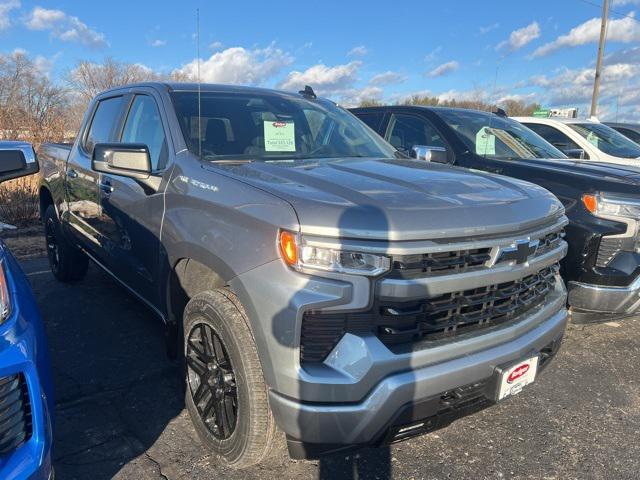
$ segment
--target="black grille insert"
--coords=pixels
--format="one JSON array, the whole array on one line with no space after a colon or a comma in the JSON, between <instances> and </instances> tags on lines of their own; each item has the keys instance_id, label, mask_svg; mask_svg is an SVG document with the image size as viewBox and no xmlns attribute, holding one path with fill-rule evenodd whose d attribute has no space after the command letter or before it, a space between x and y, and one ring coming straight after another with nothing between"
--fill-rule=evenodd
<instances>
[{"instance_id":1,"label":"black grille insert","mask_svg":"<svg viewBox=\"0 0 640 480\"><path fill-rule=\"evenodd\" d=\"M392 269L386 278L403 279L409 279L440 275L461 273L478 269L487 268L486 263L491 257L491 247L410 255L393 256L392 261ZM542 255L558 247L565 234L561 231L555 231L540 238L534 256Z\"/></svg>"},{"instance_id":2,"label":"black grille insert","mask_svg":"<svg viewBox=\"0 0 640 480\"><path fill-rule=\"evenodd\" d=\"M623 248L624 239L618 238L602 237L599 248L596 262L596 266L604 268L608 266L609 264Z\"/></svg>"},{"instance_id":3,"label":"black grille insert","mask_svg":"<svg viewBox=\"0 0 640 480\"><path fill-rule=\"evenodd\" d=\"M32 434L32 422L31 409L26 382L22 374L17 374L12 376L0 377L0 455L2 455L10 453L29 440Z\"/></svg>"},{"instance_id":4,"label":"black grille insert","mask_svg":"<svg viewBox=\"0 0 640 480\"><path fill-rule=\"evenodd\" d=\"M346 332L357 333L373 332L387 346L411 345L418 341L433 341L452 338L465 333L511 322L533 308L543 303L555 284L555 275L559 268L557 264L518 280L443 295L435 298L406 302L387 302L375 301L372 309L366 312L338 313L306 312L303 319L301 343L301 361L306 362L322 362Z\"/></svg>"}]
</instances>

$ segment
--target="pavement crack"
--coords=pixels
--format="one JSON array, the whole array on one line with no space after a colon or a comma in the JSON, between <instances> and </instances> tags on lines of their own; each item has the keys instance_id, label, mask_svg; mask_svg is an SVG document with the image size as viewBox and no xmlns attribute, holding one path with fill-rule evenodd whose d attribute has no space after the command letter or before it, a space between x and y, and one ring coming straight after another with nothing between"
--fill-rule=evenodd
<instances>
[{"instance_id":1,"label":"pavement crack","mask_svg":"<svg viewBox=\"0 0 640 480\"><path fill-rule=\"evenodd\" d=\"M168 476L163 473L161 464L156 460L146 451L144 453L147 459L157 466L160 476L165 480L171 480Z\"/></svg>"}]
</instances>

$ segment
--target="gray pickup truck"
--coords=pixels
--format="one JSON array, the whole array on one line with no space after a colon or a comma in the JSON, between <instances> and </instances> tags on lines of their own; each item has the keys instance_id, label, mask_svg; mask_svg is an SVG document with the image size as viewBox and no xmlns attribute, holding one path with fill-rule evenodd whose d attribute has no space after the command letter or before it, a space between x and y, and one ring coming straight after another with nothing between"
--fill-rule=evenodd
<instances>
[{"instance_id":1,"label":"gray pickup truck","mask_svg":"<svg viewBox=\"0 0 640 480\"><path fill-rule=\"evenodd\" d=\"M388 444L443 427L455 419L513 395L532 382L558 350L566 326L566 292L557 267L567 248L562 231L567 222L561 202L544 189L522 181L405 158L348 112L328 100L317 98L310 87L298 93L228 86L198 85L149 83L105 91L91 103L74 145L44 144L39 154L42 175L40 198L51 269L60 281L80 281L91 259L156 313L166 328L169 349L184 361L186 405L202 443L238 469L261 462L284 432L292 458L311 458L360 446Z\"/></svg>"}]
</instances>

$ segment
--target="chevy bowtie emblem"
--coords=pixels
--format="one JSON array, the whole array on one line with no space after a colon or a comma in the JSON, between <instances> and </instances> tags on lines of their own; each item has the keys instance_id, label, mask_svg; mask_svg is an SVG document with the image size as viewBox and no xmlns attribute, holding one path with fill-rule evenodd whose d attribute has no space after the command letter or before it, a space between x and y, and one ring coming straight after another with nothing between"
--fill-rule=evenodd
<instances>
[{"instance_id":1,"label":"chevy bowtie emblem","mask_svg":"<svg viewBox=\"0 0 640 480\"><path fill-rule=\"evenodd\" d=\"M527 262L529 258L535 254L539 245L539 240L521 239L511 245L498 247L499 248L494 265L506 261L513 261L517 264L523 264Z\"/></svg>"}]
</instances>

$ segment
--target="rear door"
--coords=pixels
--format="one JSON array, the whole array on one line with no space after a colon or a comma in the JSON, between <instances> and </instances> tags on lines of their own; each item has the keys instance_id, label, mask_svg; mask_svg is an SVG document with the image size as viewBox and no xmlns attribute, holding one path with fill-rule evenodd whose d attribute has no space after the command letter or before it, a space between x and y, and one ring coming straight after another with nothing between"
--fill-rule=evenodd
<instances>
[{"instance_id":1,"label":"rear door","mask_svg":"<svg viewBox=\"0 0 640 480\"><path fill-rule=\"evenodd\" d=\"M159 293L158 284L160 253L160 231L163 209L162 179L168 169L169 147L168 129L163 123L160 106L161 99L149 89L136 92L129 97L120 130L116 135L116 143L134 143L147 145L151 158L153 173L150 181L142 181L115 175L102 174L99 192L100 214L97 228L102 249L106 253L105 266L133 291L152 305L158 305Z\"/></svg>"},{"instance_id":2,"label":"rear door","mask_svg":"<svg viewBox=\"0 0 640 480\"><path fill-rule=\"evenodd\" d=\"M101 247L99 237L100 201L98 191L101 175L91 169L91 158L95 144L114 141L120 120L125 99L122 95L100 98L95 104L84 129L80 134L76 145L72 151L66 166L66 186L68 221L73 235L80 244L96 257L102 258Z\"/></svg>"}]
</instances>

